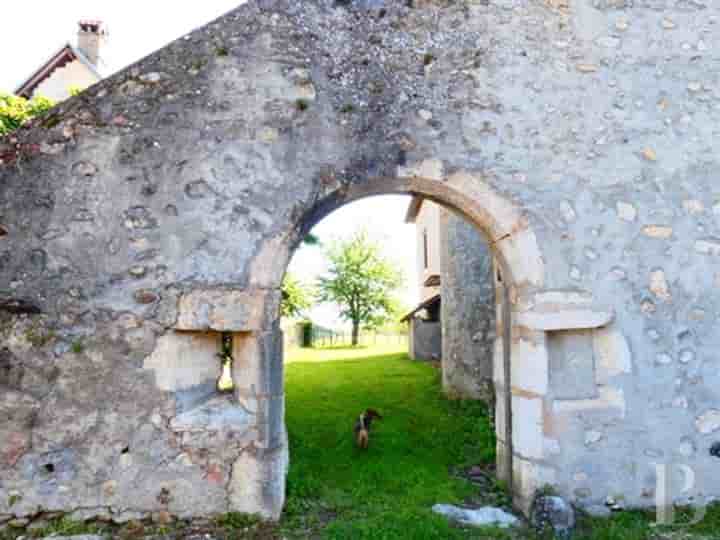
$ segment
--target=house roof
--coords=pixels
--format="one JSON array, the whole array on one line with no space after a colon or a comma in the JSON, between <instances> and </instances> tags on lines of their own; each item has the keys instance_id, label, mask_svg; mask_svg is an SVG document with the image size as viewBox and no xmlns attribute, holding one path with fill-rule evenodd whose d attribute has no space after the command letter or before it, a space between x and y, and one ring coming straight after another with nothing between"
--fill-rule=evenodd
<instances>
[{"instance_id":1,"label":"house roof","mask_svg":"<svg viewBox=\"0 0 720 540\"><path fill-rule=\"evenodd\" d=\"M44 81L51 76L54 71L64 66L73 61L78 60L83 64L97 77L98 81L103 78L98 70L78 48L67 42L39 68L36 70L16 89L15 94L26 98L30 98L37 87Z\"/></svg>"},{"instance_id":2,"label":"house roof","mask_svg":"<svg viewBox=\"0 0 720 540\"><path fill-rule=\"evenodd\" d=\"M441 276L438 274L430 274L428 276L423 283L425 287L436 287L441 285Z\"/></svg>"},{"instance_id":3,"label":"house roof","mask_svg":"<svg viewBox=\"0 0 720 540\"><path fill-rule=\"evenodd\" d=\"M401 320L401 322L406 322L410 320L416 313L422 310L433 306L441 301L441 294L437 294L425 300L419 304L410 312L404 316Z\"/></svg>"}]
</instances>

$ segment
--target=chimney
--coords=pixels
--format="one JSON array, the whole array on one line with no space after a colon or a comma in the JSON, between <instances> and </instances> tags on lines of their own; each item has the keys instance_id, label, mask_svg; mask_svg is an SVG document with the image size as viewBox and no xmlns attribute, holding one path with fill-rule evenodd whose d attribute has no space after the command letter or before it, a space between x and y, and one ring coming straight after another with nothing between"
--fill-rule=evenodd
<instances>
[{"instance_id":1,"label":"chimney","mask_svg":"<svg viewBox=\"0 0 720 540\"><path fill-rule=\"evenodd\" d=\"M100 67L101 59L101 51L107 39L108 33L106 28L102 21L96 20L81 20L78 24L79 28L78 33L78 48L95 67Z\"/></svg>"}]
</instances>

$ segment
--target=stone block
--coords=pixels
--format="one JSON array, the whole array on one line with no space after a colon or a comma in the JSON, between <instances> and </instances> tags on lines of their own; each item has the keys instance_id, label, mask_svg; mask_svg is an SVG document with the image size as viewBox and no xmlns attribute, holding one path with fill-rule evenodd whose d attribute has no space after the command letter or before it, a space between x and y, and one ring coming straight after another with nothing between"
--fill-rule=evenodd
<instances>
[{"instance_id":1,"label":"stone block","mask_svg":"<svg viewBox=\"0 0 720 540\"><path fill-rule=\"evenodd\" d=\"M619 329L613 326L609 326L603 328L595 329L593 335L593 344L596 362L595 365L595 377L597 384L606 385L615 377L619 375L632 373L633 368L632 363L632 354L628 342Z\"/></svg>"},{"instance_id":2,"label":"stone block","mask_svg":"<svg viewBox=\"0 0 720 540\"><path fill-rule=\"evenodd\" d=\"M506 470L507 462L507 455L508 449L506 444L502 440L498 439L496 442L496 470L497 478L503 481L508 482L510 481L510 471Z\"/></svg>"},{"instance_id":3,"label":"stone block","mask_svg":"<svg viewBox=\"0 0 720 540\"><path fill-rule=\"evenodd\" d=\"M593 330L569 330L548 332L547 337L550 377L550 386L552 390L553 397L560 399L591 399L597 397L597 392L595 376L595 362L593 344Z\"/></svg>"},{"instance_id":4,"label":"stone block","mask_svg":"<svg viewBox=\"0 0 720 540\"><path fill-rule=\"evenodd\" d=\"M504 362L503 339L499 336L494 340L493 355L493 382L497 390L504 387Z\"/></svg>"},{"instance_id":5,"label":"stone block","mask_svg":"<svg viewBox=\"0 0 720 540\"><path fill-rule=\"evenodd\" d=\"M543 400L539 398L529 398L513 395L512 399L513 415L513 428L512 432L513 454L522 456L531 459L542 459L544 443L543 426L544 417L543 410Z\"/></svg>"},{"instance_id":6,"label":"stone block","mask_svg":"<svg viewBox=\"0 0 720 540\"><path fill-rule=\"evenodd\" d=\"M259 331L270 327L277 316L280 302L280 291L275 289L257 289L244 290L230 290L218 289L194 290L184 294L180 297L178 308L178 318L175 328L179 330L191 330L195 331L210 330L225 332L238 332Z\"/></svg>"},{"instance_id":7,"label":"stone block","mask_svg":"<svg viewBox=\"0 0 720 540\"><path fill-rule=\"evenodd\" d=\"M545 345L545 336L539 332L528 336L526 332L521 337L513 338L511 350L511 384L514 391L517 389L541 396L546 394L548 387L548 360L547 349Z\"/></svg>"},{"instance_id":8,"label":"stone block","mask_svg":"<svg viewBox=\"0 0 720 540\"><path fill-rule=\"evenodd\" d=\"M273 397L260 399L258 403L258 436L257 446L268 449L276 449L282 446L285 426L285 400L284 396L275 396Z\"/></svg>"},{"instance_id":9,"label":"stone block","mask_svg":"<svg viewBox=\"0 0 720 540\"><path fill-rule=\"evenodd\" d=\"M528 516L536 493L539 489L549 485L552 486L557 483L557 472L551 467L527 460L520 457L514 456L513 463L513 471L514 503Z\"/></svg>"},{"instance_id":10,"label":"stone block","mask_svg":"<svg viewBox=\"0 0 720 540\"><path fill-rule=\"evenodd\" d=\"M575 417L580 414L589 421L593 420L609 422L621 419L625 417L626 407L624 392L620 389L607 386L598 386L598 397L594 399L560 400L553 401L553 414L556 416Z\"/></svg>"},{"instance_id":11,"label":"stone block","mask_svg":"<svg viewBox=\"0 0 720 540\"><path fill-rule=\"evenodd\" d=\"M221 364L217 355L220 351L220 334L213 332L171 332L162 336L157 340L155 348L151 355L145 359L143 367L148 370L154 370L156 384L159 390L174 392L210 385L214 389L216 381L221 372Z\"/></svg>"},{"instance_id":12,"label":"stone block","mask_svg":"<svg viewBox=\"0 0 720 540\"><path fill-rule=\"evenodd\" d=\"M189 432L226 431L245 432L254 427L258 419L256 415L250 413L236 403L232 396L218 395L199 406L176 416L170 421L170 428L176 432Z\"/></svg>"},{"instance_id":13,"label":"stone block","mask_svg":"<svg viewBox=\"0 0 720 540\"><path fill-rule=\"evenodd\" d=\"M278 396L283 394L284 373L282 332L278 328L267 332L255 333L236 333L233 337L233 365L232 372L236 395L245 397L252 396Z\"/></svg>"},{"instance_id":14,"label":"stone block","mask_svg":"<svg viewBox=\"0 0 720 540\"><path fill-rule=\"evenodd\" d=\"M505 422L506 400L506 396L505 392L496 388L495 401L495 423L496 433L498 440L505 440Z\"/></svg>"},{"instance_id":15,"label":"stone block","mask_svg":"<svg viewBox=\"0 0 720 540\"><path fill-rule=\"evenodd\" d=\"M566 290L552 290L541 292L521 299L515 318L515 323L532 329L548 331L557 330L598 328L609 324L614 318L614 312L612 308L596 303L591 294L580 291Z\"/></svg>"},{"instance_id":16,"label":"stone block","mask_svg":"<svg viewBox=\"0 0 720 540\"><path fill-rule=\"evenodd\" d=\"M525 226L521 229L512 229L512 233L498 238L495 244L512 275L508 277L507 283L513 283L517 286L537 287L542 285L544 278L542 257L538 251L537 246L538 241L534 232Z\"/></svg>"},{"instance_id":17,"label":"stone block","mask_svg":"<svg viewBox=\"0 0 720 540\"><path fill-rule=\"evenodd\" d=\"M285 479L287 472L287 447L284 446L276 450L246 449L234 463L228 489L230 511L253 515L258 515L266 519L275 520L279 519L285 499Z\"/></svg>"}]
</instances>

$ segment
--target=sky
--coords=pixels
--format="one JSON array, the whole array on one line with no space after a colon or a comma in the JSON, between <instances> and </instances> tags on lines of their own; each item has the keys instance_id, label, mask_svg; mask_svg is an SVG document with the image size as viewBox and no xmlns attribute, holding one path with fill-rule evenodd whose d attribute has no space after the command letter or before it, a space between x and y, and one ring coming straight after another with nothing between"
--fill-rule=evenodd
<instances>
[{"instance_id":1,"label":"sky","mask_svg":"<svg viewBox=\"0 0 720 540\"><path fill-rule=\"evenodd\" d=\"M4 2L0 11L4 20L0 34L0 51L4 51L0 58L0 91L12 92L37 68L68 41L76 44L77 22L82 19L99 19L105 22L110 32L106 55L109 69L116 70L133 63L168 43L213 20L241 4L242 0L211 0L174 2L145 0L36 0L30 7L22 2Z\"/></svg>"},{"instance_id":2,"label":"sky","mask_svg":"<svg viewBox=\"0 0 720 540\"><path fill-rule=\"evenodd\" d=\"M0 33L0 50L6 52L0 56L0 91L12 92L66 42L76 43L77 21L84 19L103 20L109 30L109 39L103 54L109 71L118 70L144 57L168 43L213 20L241 4L242 0L209 0L175 3L146 0L38 0L30 8L39 14L29 18L27 5L13 1L2 7L3 27ZM399 295L406 305L411 306L418 302L415 256L415 226L403 223L410 197L402 196L377 196L351 203L337 210L317 225L313 232L325 243L337 238L346 238L362 227L383 244L385 252L403 270L406 285ZM326 269L320 247L305 247L298 250L290 266L291 271L306 281L312 281ZM322 306L313 310L310 315L321 325L338 326L337 310L331 306Z\"/></svg>"}]
</instances>

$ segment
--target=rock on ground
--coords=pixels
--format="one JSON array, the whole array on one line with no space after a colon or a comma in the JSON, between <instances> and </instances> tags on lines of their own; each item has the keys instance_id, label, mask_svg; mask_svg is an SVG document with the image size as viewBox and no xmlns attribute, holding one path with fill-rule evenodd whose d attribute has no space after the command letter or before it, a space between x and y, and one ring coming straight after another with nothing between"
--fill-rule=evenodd
<instances>
[{"instance_id":1,"label":"rock on ground","mask_svg":"<svg viewBox=\"0 0 720 540\"><path fill-rule=\"evenodd\" d=\"M487 506L475 509L467 509L445 504L437 504L432 507L433 512L446 516L450 519L458 522L464 525L477 526L497 526L502 528L506 528L516 524L519 519L501 509Z\"/></svg>"},{"instance_id":2,"label":"rock on ground","mask_svg":"<svg viewBox=\"0 0 720 540\"><path fill-rule=\"evenodd\" d=\"M530 520L532 525L538 533L542 534L546 531L550 530L554 531L556 538L563 539L570 538L575 527L576 520L574 508L563 497L548 495L538 495L535 500L531 512Z\"/></svg>"}]
</instances>

